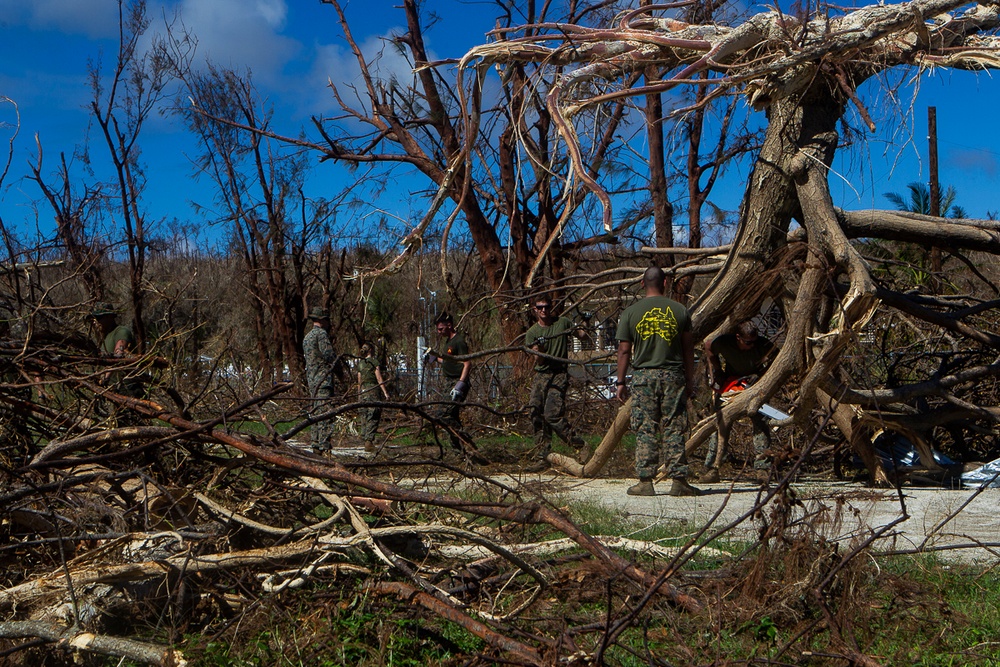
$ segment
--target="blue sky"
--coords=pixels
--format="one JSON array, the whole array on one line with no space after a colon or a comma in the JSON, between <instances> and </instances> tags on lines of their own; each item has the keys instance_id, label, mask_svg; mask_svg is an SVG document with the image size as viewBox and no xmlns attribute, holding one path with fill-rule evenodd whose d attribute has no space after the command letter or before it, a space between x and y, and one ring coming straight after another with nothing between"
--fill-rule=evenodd
<instances>
[{"instance_id":1,"label":"blue sky","mask_svg":"<svg viewBox=\"0 0 1000 667\"><path fill-rule=\"evenodd\" d=\"M988 130L1000 106L1000 83L988 74L926 73L914 88L911 73L869 83L862 92L880 127L874 135L863 133L853 147L840 153L831 185L835 203L848 208L888 208L883 192L904 192L908 182L927 179L926 106L937 106L941 181L958 188L958 200L972 217L985 217L988 210L1000 211L1000 133ZM36 159L35 134L44 148L46 172L54 168L60 152L71 154L89 132L87 62L101 57L107 67L114 59L118 4L113 0L0 0L0 95L17 101L21 126L0 206L5 224L31 230L37 217L41 230L48 232L49 209L32 205L41 197L35 184L23 179L29 161ZM277 129L294 135L309 124L310 115L337 111L325 86L328 78L350 82L358 71L340 35L335 12L317 0L171 0L149 3L149 15L159 22L178 13L199 39L199 53L223 64L251 68L258 87L276 107ZM155 116L141 138L149 183L145 205L154 218L198 220L189 202L211 205L211 186L194 181L189 156L195 152L194 142L174 116ZM483 33L494 26L494 3L427 0L423 5L442 19L426 35L435 58L456 58L484 39ZM402 29L403 15L396 0L356 0L348 6L348 17L365 54L374 54L383 44L381 37ZM412 199L404 177L400 191L386 194L374 206L405 220L419 214L423 199ZM736 209L746 174L735 168L712 198L722 208ZM342 167L326 162L317 168L314 181L333 185L347 177ZM389 54L380 65L408 75L405 63ZM104 160L103 148L91 129L95 160ZM12 106L0 107L0 122L13 123ZM412 181L412 188L427 188L427 182ZM6 145L10 129L0 136Z\"/></svg>"}]
</instances>

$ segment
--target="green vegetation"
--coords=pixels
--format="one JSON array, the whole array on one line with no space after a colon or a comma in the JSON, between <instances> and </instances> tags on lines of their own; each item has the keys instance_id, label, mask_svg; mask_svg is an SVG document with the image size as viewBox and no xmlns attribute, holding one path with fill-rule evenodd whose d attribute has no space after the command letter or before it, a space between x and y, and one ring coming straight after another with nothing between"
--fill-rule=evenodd
<instances>
[{"instance_id":1,"label":"green vegetation","mask_svg":"<svg viewBox=\"0 0 1000 667\"><path fill-rule=\"evenodd\" d=\"M840 631L853 637L860 652L885 665L994 665L1000 658L1000 573L925 557L878 558L878 568L870 558L853 579L849 598L828 601ZM295 612L283 611L281 599L267 601L255 616L270 623L251 634L247 627L229 644L228 633L200 644L194 664L216 666L312 665L393 666L463 664L475 654L495 655L482 641L459 626L424 613L418 608L364 596L359 585L334 585L318 586ZM632 627L627 628L606 653L605 664L627 667L655 664L707 664L720 659L742 664L757 660L796 665L845 665L845 651L833 639L826 622L806 593L792 605L770 610L768 594L752 600L766 588L787 585L790 581L763 581L765 588L756 589L724 573L732 564L719 568L718 590L703 590L709 599L722 589L732 611L719 618L720 605L710 605L703 614L679 614L661 603L651 603ZM550 599L519 624L523 631L556 639L564 624L600 623L609 617L603 588L587 570L578 570L578 587L559 586ZM597 650L602 634L595 632L576 637L582 651ZM611 619L621 618L621 598L614 597ZM603 528L604 519L594 516L596 529Z\"/></svg>"},{"instance_id":2,"label":"green vegetation","mask_svg":"<svg viewBox=\"0 0 1000 667\"><path fill-rule=\"evenodd\" d=\"M450 621L421 619L415 609L406 605L380 603L349 587L342 590L335 584L318 588L295 610L286 610L279 599L265 603L266 615L274 621L241 644L231 643L220 637L203 642L191 655L195 664L207 667L255 667L286 666L317 667L380 665L399 667L417 667L447 663L459 656L475 654L483 649L482 641ZM199 645L199 638L191 637L192 644Z\"/></svg>"}]
</instances>

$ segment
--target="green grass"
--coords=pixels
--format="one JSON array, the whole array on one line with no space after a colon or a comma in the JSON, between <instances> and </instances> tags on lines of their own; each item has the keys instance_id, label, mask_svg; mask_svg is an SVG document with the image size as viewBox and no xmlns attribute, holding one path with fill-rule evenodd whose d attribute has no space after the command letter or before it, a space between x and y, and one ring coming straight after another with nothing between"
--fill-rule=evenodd
<instances>
[{"instance_id":1,"label":"green grass","mask_svg":"<svg viewBox=\"0 0 1000 667\"><path fill-rule=\"evenodd\" d=\"M307 608L300 609L298 614L274 613L275 623L238 646L222 640L210 641L191 655L195 664L207 667L319 667L379 665L389 667L419 667L447 662L459 656L475 654L483 649L483 642L452 622L437 619L427 620L412 616L410 608L392 603L374 601L366 596L353 594L348 590L339 604L326 607L330 615L321 615Z\"/></svg>"},{"instance_id":2,"label":"green grass","mask_svg":"<svg viewBox=\"0 0 1000 667\"><path fill-rule=\"evenodd\" d=\"M872 654L890 656L896 665L900 659L911 665L937 665L1000 664L1000 572L972 564L945 561L932 555L878 559L887 577L897 582L897 586L880 592L877 603L894 612L891 620L873 630L869 650Z\"/></svg>"}]
</instances>

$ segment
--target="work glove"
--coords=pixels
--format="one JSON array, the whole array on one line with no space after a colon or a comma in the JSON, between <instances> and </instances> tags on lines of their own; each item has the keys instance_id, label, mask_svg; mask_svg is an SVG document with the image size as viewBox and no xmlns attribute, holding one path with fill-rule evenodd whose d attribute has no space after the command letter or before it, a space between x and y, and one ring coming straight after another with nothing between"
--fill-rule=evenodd
<instances>
[{"instance_id":1,"label":"work glove","mask_svg":"<svg viewBox=\"0 0 1000 667\"><path fill-rule=\"evenodd\" d=\"M534 345L542 352L547 352L547 341L546 337L542 336L538 336L534 341Z\"/></svg>"},{"instance_id":2,"label":"work glove","mask_svg":"<svg viewBox=\"0 0 1000 667\"><path fill-rule=\"evenodd\" d=\"M432 349L427 349L424 354L422 358L422 362L425 366L429 364L437 356Z\"/></svg>"},{"instance_id":3,"label":"work glove","mask_svg":"<svg viewBox=\"0 0 1000 667\"><path fill-rule=\"evenodd\" d=\"M450 392L450 396L453 401L458 401L464 399L469 389L469 383L460 379L454 386Z\"/></svg>"}]
</instances>

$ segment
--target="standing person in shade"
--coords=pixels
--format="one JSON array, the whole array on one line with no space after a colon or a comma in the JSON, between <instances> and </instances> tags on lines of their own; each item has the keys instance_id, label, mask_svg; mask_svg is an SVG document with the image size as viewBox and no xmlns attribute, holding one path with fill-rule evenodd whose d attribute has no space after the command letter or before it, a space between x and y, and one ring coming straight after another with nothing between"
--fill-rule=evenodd
<instances>
[{"instance_id":1,"label":"standing person in shade","mask_svg":"<svg viewBox=\"0 0 1000 667\"><path fill-rule=\"evenodd\" d=\"M470 354L464 334L455 330L453 317L445 311L435 321L437 334L445 340L445 353L439 354L432 350L428 351L428 361L440 363L444 386L442 393L447 392L449 402L436 412L436 418L450 427L449 434L452 447L460 452L464 449L461 442L464 438L472 447L471 438L463 431L460 416L461 406L465 401L471 387L470 383L471 361L459 361L452 357Z\"/></svg>"},{"instance_id":2,"label":"standing person in shade","mask_svg":"<svg viewBox=\"0 0 1000 667\"><path fill-rule=\"evenodd\" d=\"M389 396L373 345L367 342L362 345L360 350L361 358L358 365L359 401L366 402L388 400ZM381 407L373 406L362 409L363 425L362 435L366 452L376 452L375 442L382 411Z\"/></svg>"},{"instance_id":3,"label":"standing person in shade","mask_svg":"<svg viewBox=\"0 0 1000 667\"><path fill-rule=\"evenodd\" d=\"M549 467L546 457L550 451L553 432L568 444L578 447L584 445L584 441L574 433L565 417L565 403L569 380L567 362L536 356L535 374L532 385L529 404L535 441L535 462L526 468L526 472L541 472ZM552 310L551 300L543 296L535 300L534 309L536 323L529 328L525 336L525 345L541 353L564 360L568 358L569 335L582 339L586 333L565 317L556 317ZM585 463L590 453L580 450Z\"/></svg>"},{"instance_id":4,"label":"standing person in shade","mask_svg":"<svg viewBox=\"0 0 1000 667\"><path fill-rule=\"evenodd\" d=\"M684 447L685 434L687 427L686 403L694 388L694 348L689 315L685 307L665 296L666 274L656 266L646 269L642 281L645 297L625 310L619 322L616 335L619 342L617 358L617 397L624 402L630 392L625 378L630 364L634 367L631 389L633 395L632 424L636 432L636 470L639 482L627 490L628 495L655 496L653 482L662 458L672 484L667 494L676 496L697 495L701 492L687 482L688 467Z\"/></svg>"},{"instance_id":5,"label":"standing person in shade","mask_svg":"<svg viewBox=\"0 0 1000 667\"><path fill-rule=\"evenodd\" d=\"M770 340L760 335L752 322L744 321L739 324L735 333L721 335L711 340L706 340L704 346L709 375L709 383L713 391L716 410L720 407L724 395L732 391L742 390L763 373L776 348ZM772 445L770 427L763 415L755 413L750 416L753 432L753 442L755 454L754 469L766 473L770 468L770 460L765 453ZM699 481L710 483L720 481L718 468L726 453L729 432L728 428L710 436L705 464L708 471Z\"/></svg>"},{"instance_id":6,"label":"standing person in shade","mask_svg":"<svg viewBox=\"0 0 1000 667\"><path fill-rule=\"evenodd\" d=\"M313 401L311 412L313 416L323 413L331 408L331 400L334 394L334 370L337 358L331 343L328 331L330 326L329 316L323 309L315 308L310 311L308 316L312 324L303 340L303 350L308 390ZM313 451L320 452L330 451L332 444L332 425L328 419L311 425L311 443Z\"/></svg>"}]
</instances>

